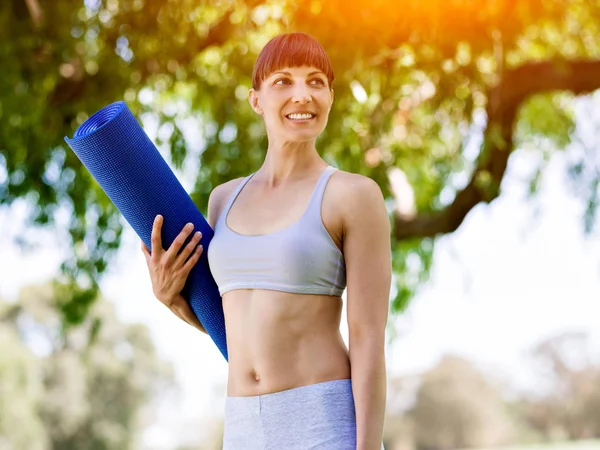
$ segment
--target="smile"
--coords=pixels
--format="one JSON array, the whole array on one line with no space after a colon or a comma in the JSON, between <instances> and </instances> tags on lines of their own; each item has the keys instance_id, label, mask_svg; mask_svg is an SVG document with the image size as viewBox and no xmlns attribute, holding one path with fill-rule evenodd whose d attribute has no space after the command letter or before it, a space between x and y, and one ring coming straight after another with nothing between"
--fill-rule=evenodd
<instances>
[{"instance_id":1,"label":"smile","mask_svg":"<svg viewBox=\"0 0 600 450\"><path fill-rule=\"evenodd\" d=\"M316 115L309 113L293 113L295 114L290 114L285 117L289 119L289 120L297 122L308 121L313 119L317 116Z\"/></svg>"}]
</instances>

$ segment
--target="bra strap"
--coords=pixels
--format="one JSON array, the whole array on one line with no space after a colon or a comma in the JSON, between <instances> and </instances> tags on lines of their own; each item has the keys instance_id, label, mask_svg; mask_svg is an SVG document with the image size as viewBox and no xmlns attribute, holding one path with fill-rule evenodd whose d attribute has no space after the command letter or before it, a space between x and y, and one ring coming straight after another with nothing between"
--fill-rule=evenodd
<instances>
[{"instance_id":1,"label":"bra strap","mask_svg":"<svg viewBox=\"0 0 600 450\"><path fill-rule=\"evenodd\" d=\"M320 218L320 213L322 201L327 183L332 174L338 169L332 166L328 166L323 172L319 179L315 188L308 207L309 211L307 212L310 214L317 214Z\"/></svg>"},{"instance_id":2,"label":"bra strap","mask_svg":"<svg viewBox=\"0 0 600 450\"><path fill-rule=\"evenodd\" d=\"M243 188L248 182L256 172L254 172L243 179L239 184L231 195L225 207L221 213L219 220L227 216L227 214L235 200Z\"/></svg>"}]
</instances>

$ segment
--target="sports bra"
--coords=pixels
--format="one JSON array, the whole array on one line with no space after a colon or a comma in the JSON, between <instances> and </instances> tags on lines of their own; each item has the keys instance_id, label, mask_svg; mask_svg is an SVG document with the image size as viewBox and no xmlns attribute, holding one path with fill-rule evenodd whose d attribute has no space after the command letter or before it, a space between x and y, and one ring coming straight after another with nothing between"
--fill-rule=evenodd
<instances>
[{"instance_id":1,"label":"sports bra","mask_svg":"<svg viewBox=\"0 0 600 450\"><path fill-rule=\"evenodd\" d=\"M332 173L337 169L329 165L322 173L314 189L306 210L298 220L282 229L263 235L242 235L230 229L226 223L228 213L237 197L243 188L256 172L246 177L234 191L216 223L213 237L208 246L207 255L209 266L221 294L237 289L263 289L304 294L318 294L341 296L346 286L346 272L344 256L334 242L323 224L320 211L325 187Z\"/></svg>"}]
</instances>

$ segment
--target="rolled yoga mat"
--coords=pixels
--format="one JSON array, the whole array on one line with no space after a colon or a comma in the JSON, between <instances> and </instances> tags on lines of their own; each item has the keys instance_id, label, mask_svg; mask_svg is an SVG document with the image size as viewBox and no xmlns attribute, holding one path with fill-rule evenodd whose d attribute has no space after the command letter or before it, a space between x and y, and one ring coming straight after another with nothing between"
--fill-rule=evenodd
<instances>
[{"instance_id":1,"label":"rolled yoga mat","mask_svg":"<svg viewBox=\"0 0 600 450\"><path fill-rule=\"evenodd\" d=\"M163 248L168 248L188 221L194 224L194 231L201 231L203 250L201 257L191 271L181 294L189 302L192 309L224 357L228 360L225 325L221 297L208 265L207 250L213 235L212 229L124 102L120 101L109 105L98 111L78 127L72 140L65 136L65 140L145 244L151 249L151 233L155 215L163 215L162 238Z\"/></svg>"}]
</instances>

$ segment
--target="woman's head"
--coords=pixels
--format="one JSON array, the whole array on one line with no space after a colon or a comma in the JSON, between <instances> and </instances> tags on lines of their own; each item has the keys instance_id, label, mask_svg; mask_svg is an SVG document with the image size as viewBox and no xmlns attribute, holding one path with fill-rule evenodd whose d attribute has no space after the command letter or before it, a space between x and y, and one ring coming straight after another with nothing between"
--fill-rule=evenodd
<instances>
[{"instance_id":1,"label":"woman's head","mask_svg":"<svg viewBox=\"0 0 600 450\"><path fill-rule=\"evenodd\" d=\"M297 32L277 35L269 41L259 54L255 63L252 76L252 89L259 91L263 81L272 73L282 68L308 66L317 68L325 74L330 90L334 79L334 75L332 67L328 57L324 49L316 39L304 33Z\"/></svg>"},{"instance_id":2,"label":"woman's head","mask_svg":"<svg viewBox=\"0 0 600 450\"><path fill-rule=\"evenodd\" d=\"M253 73L253 87L249 93L249 101L255 112L263 117L269 138L275 138L279 141L309 142L314 141L326 126L330 109L333 102L332 84L334 76L329 59L321 45L313 38L303 33L291 33L277 36L267 43L257 58Z\"/></svg>"}]
</instances>

